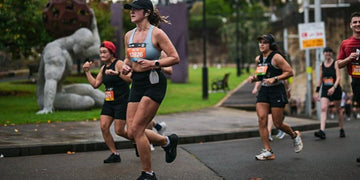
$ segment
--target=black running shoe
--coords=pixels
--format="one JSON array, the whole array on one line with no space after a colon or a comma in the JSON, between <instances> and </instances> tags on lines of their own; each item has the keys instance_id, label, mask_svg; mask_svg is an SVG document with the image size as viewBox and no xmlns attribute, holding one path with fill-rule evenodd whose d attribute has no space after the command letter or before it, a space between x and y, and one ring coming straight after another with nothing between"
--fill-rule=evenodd
<instances>
[{"instance_id":1,"label":"black running shoe","mask_svg":"<svg viewBox=\"0 0 360 180\"><path fill-rule=\"evenodd\" d=\"M345 129L340 129L340 137L342 138L346 137L344 130Z\"/></svg>"},{"instance_id":2,"label":"black running shoe","mask_svg":"<svg viewBox=\"0 0 360 180\"><path fill-rule=\"evenodd\" d=\"M104 163L117 163L121 162L121 160L120 155L119 155L112 153L108 158L104 160Z\"/></svg>"},{"instance_id":3,"label":"black running shoe","mask_svg":"<svg viewBox=\"0 0 360 180\"><path fill-rule=\"evenodd\" d=\"M320 130L314 133L315 136L320 138L321 139L326 139L326 135L324 131Z\"/></svg>"},{"instance_id":4,"label":"black running shoe","mask_svg":"<svg viewBox=\"0 0 360 180\"><path fill-rule=\"evenodd\" d=\"M135 153L136 157L139 157L139 155L136 144L135 143L133 144L135 149Z\"/></svg>"},{"instance_id":5,"label":"black running shoe","mask_svg":"<svg viewBox=\"0 0 360 180\"><path fill-rule=\"evenodd\" d=\"M176 134L173 134L169 136L168 137L170 141L170 143L167 147L163 147L164 151L165 149L166 155L166 162L169 163L173 162L175 159L177 155L177 151L178 137Z\"/></svg>"},{"instance_id":6,"label":"black running shoe","mask_svg":"<svg viewBox=\"0 0 360 180\"><path fill-rule=\"evenodd\" d=\"M153 171L153 175L151 175L143 171L142 171L141 175L136 179L139 180L157 180L155 173Z\"/></svg>"}]
</instances>

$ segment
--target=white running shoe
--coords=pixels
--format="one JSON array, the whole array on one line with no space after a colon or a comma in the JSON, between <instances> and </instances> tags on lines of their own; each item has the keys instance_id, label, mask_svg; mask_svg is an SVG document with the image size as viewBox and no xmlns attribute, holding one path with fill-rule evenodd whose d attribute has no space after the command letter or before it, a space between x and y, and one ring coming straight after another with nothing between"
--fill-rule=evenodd
<instances>
[{"instance_id":1,"label":"white running shoe","mask_svg":"<svg viewBox=\"0 0 360 180\"><path fill-rule=\"evenodd\" d=\"M269 141L272 142L273 140L272 136L269 132Z\"/></svg>"},{"instance_id":2,"label":"white running shoe","mask_svg":"<svg viewBox=\"0 0 360 180\"><path fill-rule=\"evenodd\" d=\"M276 136L277 139L283 139L286 134L286 133L279 129L278 130L278 134Z\"/></svg>"},{"instance_id":3,"label":"white running shoe","mask_svg":"<svg viewBox=\"0 0 360 180\"><path fill-rule=\"evenodd\" d=\"M299 131L295 131L296 135L297 134L296 138L292 139L294 140L294 150L297 154L298 153L303 149L303 145L300 132Z\"/></svg>"},{"instance_id":4,"label":"white running shoe","mask_svg":"<svg viewBox=\"0 0 360 180\"><path fill-rule=\"evenodd\" d=\"M165 135L166 125L166 123L165 122L161 122L158 124L162 127L159 131L158 129L158 134L162 135L163 137Z\"/></svg>"},{"instance_id":5,"label":"white running shoe","mask_svg":"<svg viewBox=\"0 0 360 180\"><path fill-rule=\"evenodd\" d=\"M335 118L335 114L331 113L330 116L331 119L334 119Z\"/></svg>"},{"instance_id":6,"label":"white running shoe","mask_svg":"<svg viewBox=\"0 0 360 180\"><path fill-rule=\"evenodd\" d=\"M155 149L152 143L150 143L151 152L152 151L156 150Z\"/></svg>"},{"instance_id":7,"label":"white running shoe","mask_svg":"<svg viewBox=\"0 0 360 180\"><path fill-rule=\"evenodd\" d=\"M271 160L275 159L275 157L272 151L271 150L269 151L266 149L262 149L260 153L260 154L255 156L256 160Z\"/></svg>"}]
</instances>

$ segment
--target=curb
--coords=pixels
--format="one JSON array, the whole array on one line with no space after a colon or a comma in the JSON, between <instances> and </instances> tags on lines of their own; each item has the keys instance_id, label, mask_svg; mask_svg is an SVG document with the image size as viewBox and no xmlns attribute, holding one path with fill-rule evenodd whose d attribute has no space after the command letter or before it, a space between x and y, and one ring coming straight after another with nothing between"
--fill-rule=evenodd
<instances>
[{"instance_id":1,"label":"curb","mask_svg":"<svg viewBox=\"0 0 360 180\"><path fill-rule=\"evenodd\" d=\"M109 150L104 142L85 142L87 143L69 144L62 144L46 145L30 146L8 147L0 148L0 153L5 157L30 156L36 155L55 154L74 152L83 152L98 151ZM184 144L201 143L219 141L238 139L250 138L255 137L259 137L259 133L257 129L247 131L235 132L215 134L203 135L184 137L179 137L179 144ZM306 131L318 129L319 124L310 124L306 125L292 126L293 130ZM126 149L133 148L134 146L132 141L116 141L115 144L117 149ZM329 122L326 124L327 128L337 127L339 123L335 122Z\"/></svg>"}]
</instances>

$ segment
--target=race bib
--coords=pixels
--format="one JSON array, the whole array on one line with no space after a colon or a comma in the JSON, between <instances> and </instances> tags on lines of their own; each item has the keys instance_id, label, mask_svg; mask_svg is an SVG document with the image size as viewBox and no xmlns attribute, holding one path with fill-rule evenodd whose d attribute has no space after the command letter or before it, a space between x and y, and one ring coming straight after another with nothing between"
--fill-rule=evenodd
<instances>
[{"instance_id":1,"label":"race bib","mask_svg":"<svg viewBox=\"0 0 360 180\"><path fill-rule=\"evenodd\" d=\"M360 75L360 65L354 65L353 63L352 68L352 75Z\"/></svg>"},{"instance_id":2,"label":"race bib","mask_svg":"<svg viewBox=\"0 0 360 180\"><path fill-rule=\"evenodd\" d=\"M128 45L127 54L128 58L132 61L136 62L137 60L142 59L146 57L146 44L144 43L133 43Z\"/></svg>"},{"instance_id":3,"label":"race bib","mask_svg":"<svg viewBox=\"0 0 360 180\"><path fill-rule=\"evenodd\" d=\"M323 80L324 85L328 86L332 86L334 83L334 79L331 77L324 77Z\"/></svg>"},{"instance_id":4,"label":"race bib","mask_svg":"<svg viewBox=\"0 0 360 180\"><path fill-rule=\"evenodd\" d=\"M105 93L105 101L114 101L114 92L111 88L111 90L106 90Z\"/></svg>"},{"instance_id":5,"label":"race bib","mask_svg":"<svg viewBox=\"0 0 360 180\"><path fill-rule=\"evenodd\" d=\"M152 69L149 75L149 79L151 84L155 84L159 83L159 77L157 71L153 70Z\"/></svg>"},{"instance_id":6,"label":"race bib","mask_svg":"<svg viewBox=\"0 0 360 180\"><path fill-rule=\"evenodd\" d=\"M266 74L268 67L267 65L261 65L257 66L257 67L255 71L255 73L257 76L261 76Z\"/></svg>"}]
</instances>

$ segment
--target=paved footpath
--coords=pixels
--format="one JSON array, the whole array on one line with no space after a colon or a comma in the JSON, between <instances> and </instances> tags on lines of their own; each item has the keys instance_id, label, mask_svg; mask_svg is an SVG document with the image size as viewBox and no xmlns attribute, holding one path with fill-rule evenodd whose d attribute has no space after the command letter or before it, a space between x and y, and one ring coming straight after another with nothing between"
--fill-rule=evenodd
<instances>
[{"instance_id":1,"label":"paved footpath","mask_svg":"<svg viewBox=\"0 0 360 180\"><path fill-rule=\"evenodd\" d=\"M68 151L79 152L102 150L107 149L103 141L99 126L99 121L82 121L78 122L62 122L35 124L0 126L0 155L9 156L19 156L44 154L63 153ZM162 121L166 122L167 126L166 134L176 133L180 138L180 144L215 141L254 137L258 137L257 124L257 118L255 112L229 108L218 107L214 107L194 112L180 113L165 115L160 115L156 117L156 121L160 122ZM291 117L286 117L285 121L300 131L319 128L319 122L316 120ZM118 148L121 149L133 147L131 142L116 135L115 140ZM336 122L329 122L328 127L336 126Z\"/></svg>"}]
</instances>

